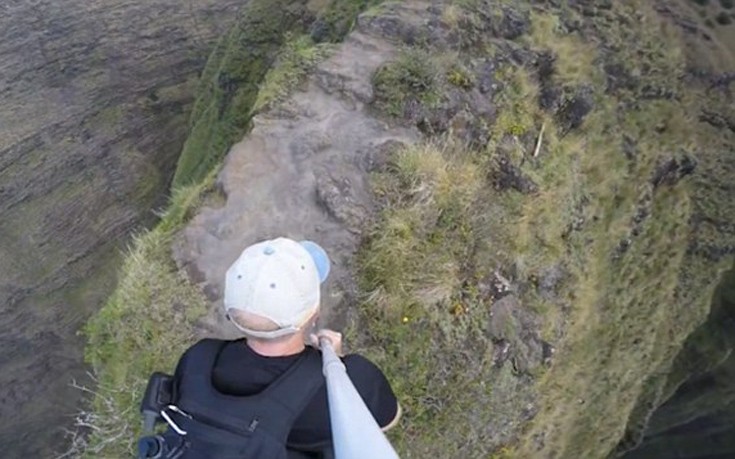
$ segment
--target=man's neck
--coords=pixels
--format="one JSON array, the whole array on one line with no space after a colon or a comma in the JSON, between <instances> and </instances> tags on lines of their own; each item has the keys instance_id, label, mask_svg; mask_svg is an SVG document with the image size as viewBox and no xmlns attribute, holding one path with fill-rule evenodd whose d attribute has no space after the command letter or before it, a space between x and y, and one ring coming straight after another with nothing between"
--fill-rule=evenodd
<instances>
[{"instance_id":1,"label":"man's neck","mask_svg":"<svg viewBox=\"0 0 735 459\"><path fill-rule=\"evenodd\" d=\"M248 346L255 352L260 355L268 357L273 357L294 355L302 352L305 348L305 344L302 336L297 333L297 334L284 340L269 341L263 340L257 340L251 339L247 340Z\"/></svg>"}]
</instances>

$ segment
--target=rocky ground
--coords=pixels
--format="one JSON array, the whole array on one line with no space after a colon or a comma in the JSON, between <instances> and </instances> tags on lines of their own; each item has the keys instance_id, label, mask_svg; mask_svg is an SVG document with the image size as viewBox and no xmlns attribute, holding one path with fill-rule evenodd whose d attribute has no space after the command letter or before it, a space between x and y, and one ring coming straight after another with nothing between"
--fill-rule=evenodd
<instances>
[{"instance_id":1,"label":"rocky ground","mask_svg":"<svg viewBox=\"0 0 735 459\"><path fill-rule=\"evenodd\" d=\"M396 47L382 31L362 28L351 34L333 55L317 67L307 86L275 110L255 117L252 130L243 141L232 147L217 181L217 187L224 195L225 205L202 208L182 232L181 238L175 246L175 258L204 289L214 305L221 299L224 273L244 247L260 239L281 236L318 241L332 256L333 270L326 288L330 294L325 302L325 323L340 324L333 321L334 307L344 302L343 296L356 290L354 269L352 259L359 245L362 232L374 211L366 175L385 161L387 151L397 145L417 142L421 135L416 129L394 127L371 116L366 106L373 98L371 75L382 65L395 56ZM230 335L232 331L218 309L206 318L209 333ZM409 9L403 17L419 20Z\"/></svg>"}]
</instances>

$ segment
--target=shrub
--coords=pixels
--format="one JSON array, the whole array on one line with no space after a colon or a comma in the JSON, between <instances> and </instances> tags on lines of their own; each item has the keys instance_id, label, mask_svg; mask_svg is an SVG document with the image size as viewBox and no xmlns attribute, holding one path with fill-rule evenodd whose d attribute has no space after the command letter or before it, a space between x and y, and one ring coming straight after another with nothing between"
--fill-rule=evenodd
<instances>
[{"instance_id":1,"label":"shrub","mask_svg":"<svg viewBox=\"0 0 735 459\"><path fill-rule=\"evenodd\" d=\"M447 81L451 84L460 88L465 89L471 89L474 85L474 79L472 75L465 69L461 67L456 66L451 68L447 74Z\"/></svg>"},{"instance_id":2,"label":"shrub","mask_svg":"<svg viewBox=\"0 0 735 459\"><path fill-rule=\"evenodd\" d=\"M729 14L723 11L718 14L715 19L718 24L723 25L728 25L732 23L732 19Z\"/></svg>"},{"instance_id":3,"label":"shrub","mask_svg":"<svg viewBox=\"0 0 735 459\"><path fill-rule=\"evenodd\" d=\"M376 104L395 117L403 114L404 104L407 100L414 99L429 105L435 104L438 100L439 96L437 88L438 84L437 66L433 64L433 58L428 52L413 48L403 52L397 60L387 64L378 70L373 78Z\"/></svg>"}]
</instances>

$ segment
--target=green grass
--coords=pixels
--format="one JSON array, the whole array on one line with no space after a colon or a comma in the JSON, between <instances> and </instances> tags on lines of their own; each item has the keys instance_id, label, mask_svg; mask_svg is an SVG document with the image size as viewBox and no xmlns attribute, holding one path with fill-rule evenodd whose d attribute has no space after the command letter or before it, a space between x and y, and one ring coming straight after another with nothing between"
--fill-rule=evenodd
<instances>
[{"instance_id":1,"label":"green grass","mask_svg":"<svg viewBox=\"0 0 735 459\"><path fill-rule=\"evenodd\" d=\"M415 48L408 48L394 61L387 64L378 70L373 78L376 106L393 116L402 116L406 103L412 99L428 106L436 105L440 97L440 70L435 56L423 50Z\"/></svg>"},{"instance_id":2,"label":"green grass","mask_svg":"<svg viewBox=\"0 0 735 459\"><path fill-rule=\"evenodd\" d=\"M495 99L498 110L487 151L474 152L433 143L399 152L388 171L372 178L381 206L379 219L369 234L358 260L365 300L351 335L359 348L385 369L407 411L401 430L391 435L403 457L605 457L631 431L637 430L667 391L668 371L687 336L705 319L719 266L687 251L692 237L690 219L705 203L696 178L653 187L653 171L664 161L683 152L696 156L695 142L703 142L695 116L703 99L683 86L684 58L676 45L678 37L641 4L615 6L620 22L639 14L645 27L625 27L604 15L596 20L594 36L614 49L601 57L592 38L565 34L553 12L541 10L532 14L532 32L522 40L537 51L548 51L555 57L554 83L560 86L592 85L594 108L580 128L562 136L552 117L538 107L539 84L529 70L506 65L495 74L504 86ZM552 367L529 370L536 383L526 384L506 366L501 369L491 367L492 343L486 329L492 302L480 294L483 282L496 267L512 272L524 310L537 315L541 336L558 346ZM427 50L408 50L374 77L378 102L390 115L401 116L406 100L441 99L445 87L440 66L430 64L440 57ZM526 197L513 191L493 190L488 178L500 145L516 144L509 160L537 184L540 192ZM541 300L535 286L544 271L560 265L567 274L554 300ZM601 59L617 64L632 78L631 83L605 93ZM517 422L528 399L540 410L528 426L498 429L499 418ZM527 136L536 139L542 125L547 126L538 159L532 159ZM622 150L626 138L636 146L635 160L628 159ZM445 13L448 24L460 12L453 10ZM706 163L713 160L703 153L698 159Z\"/></svg>"},{"instance_id":3,"label":"green grass","mask_svg":"<svg viewBox=\"0 0 735 459\"><path fill-rule=\"evenodd\" d=\"M276 63L266 75L259 89L257 97L253 105L252 112L257 113L285 99L305 78L314 67L330 53L332 46L325 44L315 44L308 35L301 35L288 40L279 53Z\"/></svg>"},{"instance_id":4,"label":"green grass","mask_svg":"<svg viewBox=\"0 0 735 459\"><path fill-rule=\"evenodd\" d=\"M397 153L392 162L391 171L375 177L375 192L382 202L381 216L359 257L363 287L369 294L360 311L359 334L356 329L349 335L358 337L365 352L386 372L401 400L405 415L401 428L396 430L393 439L403 457L427 457L433 453L465 449L463 432L467 427L461 422L472 410L468 392L486 399L490 388L476 385L477 379L487 368L471 366L471 371L458 372L457 368L467 368L476 358L467 352L467 342L483 342L483 325L488 313L474 292L463 287L475 273L465 263L471 251L471 210L480 193L483 180L481 165L455 145L428 144L415 146Z\"/></svg>"},{"instance_id":5,"label":"green grass","mask_svg":"<svg viewBox=\"0 0 735 459\"><path fill-rule=\"evenodd\" d=\"M240 15L242 19L220 41L210 57L202 76L201 88L193 109L190 125L190 132L179 159L172 187L176 188L198 182L214 167L220 162L232 144L239 140L247 132L261 84L287 38L287 31L297 35L305 30L308 13L303 3L286 0L255 0L247 3Z\"/></svg>"},{"instance_id":6,"label":"green grass","mask_svg":"<svg viewBox=\"0 0 735 459\"><path fill-rule=\"evenodd\" d=\"M202 183L181 189L174 194L169 207L159 223L153 230L136 237L120 269L118 285L113 295L96 315L89 321L84 330L87 339L86 360L92 367L97 379L90 412L81 415L93 428L79 452L80 457L99 458L114 458L129 457L134 454L134 443L141 432L141 420L138 407L149 376L154 371L172 372L179 356L194 340L192 324L206 312L206 301L201 293L177 268L171 258L171 238L197 207L203 195L215 181L213 172Z\"/></svg>"},{"instance_id":7,"label":"green grass","mask_svg":"<svg viewBox=\"0 0 735 459\"><path fill-rule=\"evenodd\" d=\"M359 14L369 8L380 4L384 0L330 0L321 10L311 28L311 38L318 42L329 42L334 43L341 42L353 28L355 20Z\"/></svg>"}]
</instances>

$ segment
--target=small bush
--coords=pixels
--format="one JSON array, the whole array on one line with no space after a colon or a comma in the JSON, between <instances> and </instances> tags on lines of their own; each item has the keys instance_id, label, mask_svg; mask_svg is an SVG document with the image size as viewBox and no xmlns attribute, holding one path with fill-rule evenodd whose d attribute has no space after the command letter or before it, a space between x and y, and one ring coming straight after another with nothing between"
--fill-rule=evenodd
<instances>
[{"instance_id":1,"label":"small bush","mask_svg":"<svg viewBox=\"0 0 735 459\"><path fill-rule=\"evenodd\" d=\"M372 6L379 4L383 0L331 0L329 4L323 9L310 29L310 36L316 43L329 42L333 43L340 42L350 32L359 13Z\"/></svg>"},{"instance_id":2,"label":"small bush","mask_svg":"<svg viewBox=\"0 0 735 459\"><path fill-rule=\"evenodd\" d=\"M715 19L718 24L723 25L728 25L732 23L733 22L731 17L725 12L720 12L716 17Z\"/></svg>"},{"instance_id":3,"label":"small bush","mask_svg":"<svg viewBox=\"0 0 735 459\"><path fill-rule=\"evenodd\" d=\"M735 0L720 0L720 4L723 8L727 9L731 9L735 7Z\"/></svg>"},{"instance_id":4,"label":"small bush","mask_svg":"<svg viewBox=\"0 0 735 459\"><path fill-rule=\"evenodd\" d=\"M439 96L437 89L438 83L437 67L432 63L432 56L427 52L416 49L411 49L404 52L396 61L389 63L377 71L373 78L373 82L375 93L376 104L394 116L402 115L405 102L410 99L414 99L431 106L438 100Z\"/></svg>"},{"instance_id":5,"label":"small bush","mask_svg":"<svg viewBox=\"0 0 735 459\"><path fill-rule=\"evenodd\" d=\"M465 69L460 67L454 66L447 74L447 81L451 84L460 88L465 89L471 89L474 85L474 79L472 75Z\"/></svg>"}]
</instances>

